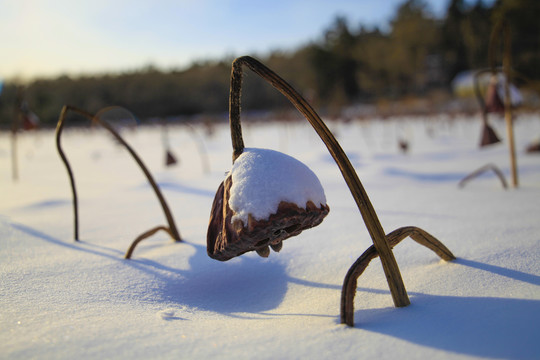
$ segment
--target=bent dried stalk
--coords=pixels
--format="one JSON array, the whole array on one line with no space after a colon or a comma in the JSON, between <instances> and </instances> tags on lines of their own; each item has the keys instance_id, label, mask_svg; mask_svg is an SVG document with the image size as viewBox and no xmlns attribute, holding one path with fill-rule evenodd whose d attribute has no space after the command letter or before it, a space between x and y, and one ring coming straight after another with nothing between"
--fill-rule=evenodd
<instances>
[{"instance_id":1,"label":"bent dried stalk","mask_svg":"<svg viewBox=\"0 0 540 360\"><path fill-rule=\"evenodd\" d=\"M508 188L508 186L503 174L501 170L493 164L486 164L465 177L465 178L460 181L458 185L460 188L464 187L466 183L473 179L490 170L494 172L497 176L501 182L501 183L504 189Z\"/></svg>"},{"instance_id":2,"label":"bent dried stalk","mask_svg":"<svg viewBox=\"0 0 540 360\"><path fill-rule=\"evenodd\" d=\"M351 267L345 277L342 289L340 318L341 322L349 326L354 326L354 299L356 292L357 280L368 266L371 260L380 255L374 246L370 246L356 261ZM418 243L434 251L438 256L447 261L451 261L456 258L449 249L432 235L417 227L410 226L397 229L385 236L390 248L394 247L407 237L409 237Z\"/></svg>"},{"instance_id":3,"label":"bent dried stalk","mask_svg":"<svg viewBox=\"0 0 540 360\"><path fill-rule=\"evenodd\" d=\"M240 104L242 80L242 66L245 65L283 94L306 118L320 137L337 164L354 198L375 246L378 250L395 306L399 307L408 306L410 302L395 258L385 239L384 231L366 192L347 156L333 135L315 111L297 91L284 80L271 70L253 58L246 56L235 59L232 65L230 99L230 121L233 150L233 161L242 153L244 146L241 130L240 115Z\"/></svg>"},{"instance_id":4,"label":"bent dried stalk","mask_svg":"<svg viewBox=\"0 0 540 360\"><path fill-rule=\"evenodd\" d=\"M373 242L373 249L380 258L395 306L399 307L408 306L410 302L396 261L388 241L393 239L396 235L387 239L381 224L366 192L347 156L333 135L315 111L297 91L284 80L271 70L258 61L248 56L236 58L232 65L230 98L229 103L229 116L233 149L233 162L242 154L244 147L240 119L240 103L242 80L242 66L246 66L269 83L286 97L303 114L322 140L338 166L348 186L362 216ZM413 235L415 240L431 248L440 248L439 243L449 253L448 260L455 257L440 242L421 229L415 228L415 231L409 230L404 233ZM399 229L391 234L401 233Z\"/></svg>"},{"instance_id":5,"label":"bent dried stalk","mask_svg":"<svg viewBox=\"0 0 540 360\"><path fill-rule=\"evenodd\" d=\"M169 226L167 231L175 241L182 241L181 237L173 219L172 214L160 190L151 174L138 155L110 125L99 117L100 113L116 107L105 108L97 114L93 115L85 111L72 106L63 106L56 129L56 143L57 149L69 175L73 198L74 226L74 237L75 241L79 241L79 228L78 205L78 200L74 176L70 165L61 145L61 136L64 126L67 113L69 111L77 113L99 124L111 133L117 141L125 147L142 170L155 193L160 203L163 210ZM154 234L157 230L153 229L139 236L131 245L129 255L133 252L134 247L145 238ZM162 228L165 230L166 228L158 226L158 230Z\"/></svg>"}]
</instances>

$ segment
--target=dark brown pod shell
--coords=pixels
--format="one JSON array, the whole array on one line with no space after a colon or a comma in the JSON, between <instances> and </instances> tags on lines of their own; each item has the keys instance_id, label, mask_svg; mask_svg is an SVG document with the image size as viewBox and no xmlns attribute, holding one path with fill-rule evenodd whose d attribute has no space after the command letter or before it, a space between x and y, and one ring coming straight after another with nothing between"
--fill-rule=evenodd
<instances>
[{"instance_id":1,"label":"dark brown pod shell","mask_svg":"<svg viewBox=\"0 0 540 360\"><path fill-rule=\"evenodd\" d=\"M491 126L489 126L486 122L483 127L481 137L480 146L482 147L497 143L501 141Z\"/></svg>"},{"instance_id":2,"label":"dark brown pod shell","mask_svg":"<svg viewBox=\"0 0 540 360\"><path fill-rule=\"evenodd\" d=\"M217 260L225 261L250 251L256 251L262 256L266 257L269 253L269 246L275 251L279 251L283 240L299 234L304 230L311 228L320 224L329 211L329 207L325 204L318 207L309 200L305 208L300 208L295 204L282 201L279 205L276 213L270 215L268 219L262 220L255 220L250 216L247 225L240 220L230 221L234 215L228 204L233 179L229 175L220 185L216 193L212 207L207 235L207 252L210 257Z\"/></svg>"},{"instance_id":3,"label":"dark brown pod shell","mask_svg":"<svg viewBox=\"0 0 540 360\"><path fill-rule=\"evenodd\" d=\"M526 147L526 151L527 153L531 153L540 152L540 140L531 143Z\"/></svg>"},{"instance_id":4,"label":"dark brown pod shell","mask_svg":"<svg viewBox=\"0 0 540 360\"><path fill-rule=\"evenodd\" d=\"M167 150L166 153L166 161L165 159L166 166L172 166L176 164L177 163L177 159L176 158L172 153L171 151Z\"/></svg>"}]
</instances>

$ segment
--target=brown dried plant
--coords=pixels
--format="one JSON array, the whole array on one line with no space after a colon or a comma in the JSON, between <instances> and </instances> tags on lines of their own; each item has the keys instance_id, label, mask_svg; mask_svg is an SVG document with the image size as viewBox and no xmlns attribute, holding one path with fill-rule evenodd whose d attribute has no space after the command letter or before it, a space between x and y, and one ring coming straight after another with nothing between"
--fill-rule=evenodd
<instances>
[{"instance_id":1,"label":"brown dried plant","mask_svg":"<svg viewBox=\"0 0 540 360\"><path fill-rule=\"evenodd\" d=\"M94 123L98 124L110 132L113 136L130 154L142 170L155 193L160 203L168 223L168 227L160 225L145 232L137 237L130 246L125 255L126 260L130 258L137 244L141 241L151 236L158 231L162 230L168 233L177 242L182 241L180 234L177 228L170 210L159 188L148 169L144 164L133 148L118 134L111 125L102 118L102 115L111 110L116 109L123 109L119 107L108 107L101 110L95 115L72 106L66 105L62 109L56 129L56 143L57 149L69 175L73 199L74 227L74 237L75 241L79 241L78 199L73 172L61 145L61 137L68 112L73 112L83 116L89 119ZM124 108L123 110L129 113L132 118L135 117Z\"/></svg>"},{"instance_id":2,"label":"brown dried plant","mask_svg":"<svg viewBox=\"0 0 540 360\"><path fill-rule=\"evenodd\" d=\"M386 235L367 194L347 156L333 135L315 111L301 95L290 85L274 72L252 57L245 56L235 59L232 65L230 97L229 101L229 116L233 149L233 162L242 154L244 147L240 118L240 103L243 71L242 67L246 66L269 83L286 97L306 118L320 137L337 164L346 182L357 205L372 240L373 244L351 267L345 278L342 290L341 305L341 322L354 327L354 300L357 280L372 259L379 256L383 267L395 306L399 307L408 306L410 302L396 261L391 248L407 236L432 250L443 259L449 261L455 259L454 255L437 239L423 230L416 227L404 227L396 230Z\"/></svg>"},{"instance_id":3,"label":"brown dried plant","mask_svg":"<svg viewBox=\"0 0 540 360\"><path fill-rule=\"evenodd\" d=\"M504 19L496 24L493 29L490 38L488 57L490 67L476 72L474 76L474 88L477 100L480 106L483 125L483 129L480 142L481 147L500 142L500 140L493 129L488 125L488 112L504 113L506 126L510 159L511 175L513 187L518 187L518 172L513 127L513 117L512 110L513 106L510 91L511 77L516 72L511 69L511 36L509 24ZM501 171L494 164L487 164L468 175L459 183L459 187L463 187L465 183L478 176L486 171L493 170L500 180L504 188L508 187ZM503 65L502 69L496 67L495 54L497 45L499 44L501 36L503 45ZM491 74L490 81L484 95L482 93L479 80L481 76L487 73ZM499 73L503 73L505 77L504 82L504 96L502 100L497 91L498 79L497 77Z\"/></svg>"}]
</instances>

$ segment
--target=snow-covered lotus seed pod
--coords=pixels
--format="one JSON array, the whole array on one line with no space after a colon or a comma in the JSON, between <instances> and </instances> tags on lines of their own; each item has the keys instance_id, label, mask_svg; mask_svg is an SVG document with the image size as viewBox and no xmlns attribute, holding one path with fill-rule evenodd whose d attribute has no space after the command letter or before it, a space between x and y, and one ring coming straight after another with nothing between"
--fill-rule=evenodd
<instances>
[{"instance_id":1,"label":"snow-covered lotus seed pod","mask_svg":"<svg viewBox=\"0 0 540 360\"><path fill-rule=\"evenodd\" d=\"M284 239L300 234L303 230L319 225L329 211L322 186L315 174L303 163L285 154L273 150L250 148L246 148L234 163L232 169L225 180L220 184L213 203L207 236L207 251L209 256L218 260L225 261L242 254L254 250L264 257L269 256L269 247L276 251L280 250Z\"/></svg>"}]
</instances>

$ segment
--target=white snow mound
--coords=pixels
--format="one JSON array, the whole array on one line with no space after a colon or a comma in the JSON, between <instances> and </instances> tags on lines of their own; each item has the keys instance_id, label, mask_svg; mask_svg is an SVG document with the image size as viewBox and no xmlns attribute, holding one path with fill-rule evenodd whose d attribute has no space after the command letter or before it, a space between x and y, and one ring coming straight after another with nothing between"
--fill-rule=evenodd
<instances>
[{"instance_id":1,"label":"white snow mound","mask_svg":"<svg viewBox=\"0 0 540 360\"><path fill-rule=\"evenodd\" d=\"M317 206L327 204L323 188L318 178L306 165L294 158L278 151L254 148L245 148L243 152L236 160L232 168L231 173L233 183L230 194L229 205L235 214L230 221L241 219L246 225L249 213L256 220L263 220L277 212L278 205L282 201L293 203L301 208L305 208L307 202L311 200Z\"/></svg>"}]
</instances>

